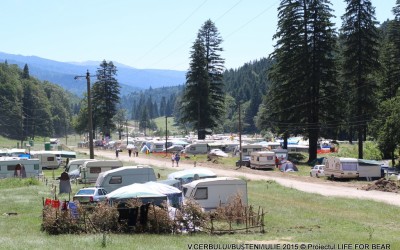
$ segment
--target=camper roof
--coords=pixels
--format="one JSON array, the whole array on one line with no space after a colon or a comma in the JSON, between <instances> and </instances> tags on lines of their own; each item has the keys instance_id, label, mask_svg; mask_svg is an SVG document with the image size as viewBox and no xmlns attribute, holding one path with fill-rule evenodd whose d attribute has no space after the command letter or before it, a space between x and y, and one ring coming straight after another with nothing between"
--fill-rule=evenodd
<instances>
[{"instance_id":1,"label":"camper roof","mask_svg":"<svg viewBox=\"0 0 400 250\"><path fill-rule=\"evenodd\" d=\"M198 185L199 184L226 184L227 180L229 182L239 182L243 184L244 184L247 182L239 178L231 177L217 177L215 178L208 178L196 180L187 184L183 185L185 187L194 187Z\"/></svg>"},{"instance_id":2,"label":"camper roof","mask_svg":"<svg viewBox=\"0 0 400 250\"><path fill-rule=\"evenodd\" d=\"M106 171L102 173L100 173L104 176L105 176L109 174L118 173L128 171L132 169L152 169L152 167L145 165L139 165L137 166L126 166L110 170Z\"/></svg>"}]
</instances>

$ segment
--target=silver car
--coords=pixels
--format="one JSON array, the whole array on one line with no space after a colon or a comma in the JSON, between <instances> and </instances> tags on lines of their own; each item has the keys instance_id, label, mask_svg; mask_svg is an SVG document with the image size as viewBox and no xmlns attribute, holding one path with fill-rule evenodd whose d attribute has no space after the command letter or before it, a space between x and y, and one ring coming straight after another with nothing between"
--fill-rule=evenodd
<instances>
[{"instance_id":1,"label":"silver car","mask_svg":"<svg viewBox=\"0 0 400 250\"><path fill-rule=\"evenodd\" d=\"M73 197L73 200L78 202L82 204L94 204L98 202L102 201L106 199L107 192L106 190L102 188L93 187L89 187L87 188L83 188L78 191Z\"/></svg>"},{"instance_id":2,"label":"silver car","mask_svg":"<svg viewBox=\"0 0 400 250\"><path fill-rule=\"evenodd\" d=\"M311 169L310 174L311 177L316 177L325 176L324 171L324 166L326 165L316 165Z\"/></svg>"}]
</instances>

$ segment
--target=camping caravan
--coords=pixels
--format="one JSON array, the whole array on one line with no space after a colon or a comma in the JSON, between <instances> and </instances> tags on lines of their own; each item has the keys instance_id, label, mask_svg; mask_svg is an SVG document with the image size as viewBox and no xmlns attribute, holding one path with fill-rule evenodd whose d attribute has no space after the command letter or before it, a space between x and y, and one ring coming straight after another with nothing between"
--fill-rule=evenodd
<instances>
[{"instance_id":1,"label":"camping caravan","mask_svg":"<svg viewBox=\"0 0 400 250\"><path fill-rule=\"evenodd\" d=\"M109 193L117 189L131 184L138 183L143 183L151 181L156 181L156 177L154 171L154 169L149 166L142 166L129 166L121 167L117 169L109 170L99 174L96 182L96 186L103 188Z\"/></svg>"},{"instance_id":2,"label":"camping caravan","mask_svg":"<svg viewBox=\"0 0 400 250\"><path fill-rule=\"evenodd\" d=\"M100 173L110 170L118 168L123 166L123 162L116 160L100 160L98 161L86 161L81 168L81 175L79 179L80 183L95 183Z\"/></svg>"},{"instance_id":3,"label":"camping caravan","mask_svg":"<svg viewBox=\"0 0 400 250\"><path fill-rule=\"evenodd\" d=\"M61 157L56 154L55 152L49 151L30 151L32 158L36 158L40 160L41 164L43 169L58 169L61 163Z\"/></svg>"},{"instance_id":4,"label":"camping caravan","mask_svg":"<svg viewBox=\"0 0 400 250\"><path fill-rule=\"evenodd\" d=\"M152 141L148 144L150 144L150 148L149 146L150 152L155 153L163 152L163 151L165 147L165 141Z\"/></svg>"},{"instance_id":5,"label":"camping caravan","mask_svg":"<svg viewBox=\"0 0 400 250\"><path fill-rule=\"evenodd\" d=\"M67 172L71 179L75 179L80 177L81 169L82 168L84 163L90 161L98 161L95 159L74 159L76 160L71 160L65 168L66 173Z\"/></svg>"},{"instance_id":6,"label":"camping caravan","mask_svg":"<svg viewBox=\"0 0 400 250\"><path fill-rule=\"evenodd\" d=\"M235 198L238 194L240 196L243 205L246 206L248 201L247 194L247 185L246 181L238 178L228 177L217 177L215 178L208 178L194 181L190 183L183 185L183 190L185 199L193 199L205 210L210 210L215 209L220 206L226 205L230 200Z\"/></svg>"},{"instance_id":7,"label":"camping caravan","mask_svg":"<svg viewBox=\"0 0 400 250\"><path fill-rule=\"evenodd\" d=\"M265 147L263 145L257 144L244 144L246 145L242 145L242 156L250 156L252 152L257 152L262 151ZM238 145L237 150L234 151L238 153L240 151Z\"/></svg>"},{"instance_id":8,"label":"camping caravan","mask_svg":"<svg viewBox=\"0 0 400 250\"><path fill-rule=\"evenodd\" d=\"M328 178L333 179L337 178L340 179L350 179L357 178L359 177L358 166L358 159L354 158L346 158L332 157L328 157L325 163L324 173Z\"/></svg>"},{"instance_id":9,"label":"camping caravan","mask_svg":"<svg viewBox=\"0 0 400 250\"><path fill-rule=\"evenodd\" d=\"M255 169L274 169L276 165L275 158L276 160L275 152L271 151L260 151L256 152L252 152L251 154L250 163L250 168Z\"/></svg>"},{"instance_id":10,"label":"camping caravan","mask_svg":"<svg viewBox=\"0 0 400 250\"><path fill-rule=\"evenodd\" d=\"M209 143L194 143L186 146L184 150L184 153L189 154L207 154L210 148L208 144Z\"/></svg>"},{"instance_id":11,"label":"camping caravan","mask_svg":"<svg viewBox=\"0 0 400 250\"><path fill-rule=\"evenodd\" d=\"M42 167L39 159L31 159L15 157L0 157L0 178L19 177L23 178L26 177L37 177L41 175L42 173ZM20 168L16 165L21 164Z\"/></svg>"}]
</instances>

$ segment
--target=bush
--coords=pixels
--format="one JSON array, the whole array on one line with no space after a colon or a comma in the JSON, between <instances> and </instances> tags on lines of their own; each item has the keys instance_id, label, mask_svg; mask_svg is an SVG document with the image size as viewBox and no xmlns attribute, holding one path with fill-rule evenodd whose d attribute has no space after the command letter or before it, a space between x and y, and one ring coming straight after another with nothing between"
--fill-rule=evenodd
<instances>
[{"instance_id":1,"label":"bush","mask_svg":"<svg viewBox=\"0 0 400 250\"><path fill-rule=\"evenodd\" d=\"M205 213L201 207L197 202L192 199L187 199L184 205L182 205L181 209L177 214L176 218L177 218L178 225L177 225L179 230L184 231L190 231L188 232L196 231L196 229L200 229L202 227L206 226L207 222L209 221L209 217L207 213Z\"/></svg>"},{"instance_id":2,"label":"bush","mask_svg":"<svg viewBox=\"0 0 400 250\"><path fill-rule=\"evenodd\" d=\"M81 228L79 224L79 220L72 218L70 213L68 210L64 211L60 211L59 209L48 206L43 207L43 215L42 230L49 234L54 235L70 233L81 233Z\"/></svg>"},{"instance_id":3,"label":"bush","mask_svg":"<svg viewBox=\"0 0 400 250\"><path fill-rule=\"evenodd\" d=\"M92 224L93 229L98 232L117 231L118 227L118 216L119 216L117 208L115 206L111 206L107 203L105 202L101 202L97 204L97 205L93 210L89 217L90 221Z\"/></svg>"}]
</instances>

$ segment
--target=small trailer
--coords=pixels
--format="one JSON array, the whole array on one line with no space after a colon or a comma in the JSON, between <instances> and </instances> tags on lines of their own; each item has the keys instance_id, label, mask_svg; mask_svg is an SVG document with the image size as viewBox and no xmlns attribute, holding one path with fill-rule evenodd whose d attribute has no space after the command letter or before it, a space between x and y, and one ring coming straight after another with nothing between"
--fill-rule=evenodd
<instances>
[{"instance_id":1,"label":"small trailer","mask_svg":"<svg viewBox=\"0 0 400 250\"><path fill-rule=\"evenodd\" d=\"M276 165L275 158L276 160L276 157L275 152L271 151L258 151L256 152L252 152L251 155L250 164L250 168L255 169L274 169Z\"/></svg>"},{"instance_id":2,"label":"small trailer","mask_svg":"<svg viewBox=\"0 0 400 250\"><path fill-rule=\"evenodd\" d=\"M358 159L354 158L346 158L332 157L328 157L325 163L324 173L328 178L333 179L357 179L359 176L359 164Z\"/></svg>"},{"instance_id":3,"label":"small trailer","mask_svg":"<svg viewBox=\"0 0 400 250\"><path fill-rule=\"evenodd\" d=\"M15 157L0 157L0 178L21 177L21 178L28 177L37 177L42 175L42 167L39 159L31 159ZM20 166L18 167L18 163Z\"/></svg>"},{"instance_id":4,"label":"small trailer","mask_svg":"<svg viewBox=\"0 0 400 250\"><path fill-rule=\"evenodd\" d=\"M99 175L96 182L96 187L101 187L105 189L109 193L119 188L136 183L143 183L151 181L156 181L156 177L153 167L140 165L138 166L129 166L121 167L117 169L109 170L100 174Z\"/></svg>"},{"instance_id":5,"label":"small trailer","mask_svg":"<svg viewBox=\"0 0 400 250\"><path fill-rule=\"evenodd\" d=\"M123 166L123 162L116 160L100 160L98 161L86 161L81 168L80 179L79 177L79 182L87 184L88 183L95 183L100 173L110 170L118 168Z\"/></svg>"},{"instance_id":6,"label":"small trailer","mask_svg":"<svg viewBox=\"0 0 400 250\"><path fill-rule=\"evenodd\" d=\"M209 210L216 209L217 207L226 205L228 203L238 195L241 199L243 205L246 206L248 202L247 191L247 185L246 181L238 178L228 177L218 177L214 178L209 178L197 180L187 184L183 185L183 190L185 199L193 199L205 210Z\"/></svg>"}]
</instances>

